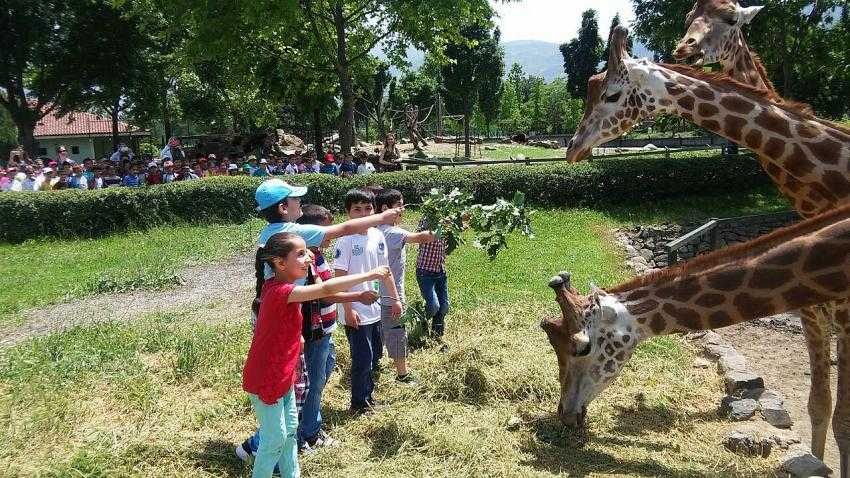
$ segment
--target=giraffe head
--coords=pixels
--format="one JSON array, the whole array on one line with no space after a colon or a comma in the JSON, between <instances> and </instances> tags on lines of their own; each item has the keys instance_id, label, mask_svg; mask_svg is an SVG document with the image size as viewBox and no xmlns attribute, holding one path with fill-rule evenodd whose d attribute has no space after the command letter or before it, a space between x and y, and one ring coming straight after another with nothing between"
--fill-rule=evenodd
<instances>
[{"instance_id":1,"label":"giraffe head","mask_svg":"<svg viewBox=\"0 0 850 478\"><path fill-rule=\"evenodd\" d=\"M615 379L631 356L638 342L638 333L632 316L615 297L596 289L588 296L581 295L570 285L570 274L563 272L551 279L549 285L554 289L563 317L546 319L541 324L555 350L558 362L561 396L558 407L559 417L565 425L573 427L583 425L588 404Z\"/></svg>"},{"instance_id":2,"label":"giraffe head","mask_svg":"<svg viewBox=\"0 0 850 478\"><path fill-rule=\"evenodd\" d=\"M588 79L588 89L584 115L575 134L568 144L566 158L571 162L579 161L588 156L594 147L623 135L642 119L662 111L659 99L666 95L663 76L652 74L652 66L646 59L632 59L626 49L628 30L624 27L618 26L613 29L609 42L610 48L607 70Z\"/></svg>"},{"instance_id":3,"label":"giraffe head","mask_svg":"<svg viewBox=\"0 0 850 478\"><path fill-rule=\"evenodd\" d=\"M735 49L740 47L735 40L741 32L742 26L750 23L763 6L741 7L737 0L697 0L692 9L686 18L687 31L676 47L672 57L679 61L690 60L696 66L713 63L734 57Z\"/></svg>"}]
</instances>

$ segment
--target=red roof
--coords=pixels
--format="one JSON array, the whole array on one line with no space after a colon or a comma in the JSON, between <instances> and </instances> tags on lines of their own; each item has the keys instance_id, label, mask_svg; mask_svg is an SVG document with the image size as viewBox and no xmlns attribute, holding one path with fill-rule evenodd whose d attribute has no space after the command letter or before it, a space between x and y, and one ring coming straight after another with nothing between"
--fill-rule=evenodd
<instances>
[{"instance_id":1,"label":"red roof","mask_svg":"<svg viewBox=\"0 0 850 478\"><path fill-rule=\"evenodd\" d=\"M85 112L74 112L60 117L49 113L37 123L34 133L35 138L46 137L89 136L110 136L112 132L112 119ZM148 132L119 121L118 126L118 134L146 135Z\"/></svg>"}]
</instances>

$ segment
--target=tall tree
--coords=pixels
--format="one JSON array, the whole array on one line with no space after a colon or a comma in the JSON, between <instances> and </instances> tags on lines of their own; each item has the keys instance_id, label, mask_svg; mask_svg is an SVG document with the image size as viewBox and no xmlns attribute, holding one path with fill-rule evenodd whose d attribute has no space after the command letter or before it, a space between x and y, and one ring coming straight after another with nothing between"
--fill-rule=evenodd
<instances>
[{"instance_id":1,"label":"tall tree","mask_svg":"<svg viewBox=\"0 0 850 478\"><path fill-rule=\"evenodd\" d=\"M564 67L567 74L568 88L572 95L581 98L586 97L588 79L597 72L597 68L602 58L604 43L599 35L597 12L593 8L582 13L582 22L578 32L578 37L560 46L560 50L564 60Z\"/></svg>"},{"instance_id":2,"label":"tall tree","mask_svg":"<svg viewBox=\"0 0 850 478\"><path fill-rule=\"evenodd\" d=\"M0 10L0 85L0 103L9 113L18 130L18 140L32 156L36 153L34 130L38 121L61 106L68 110L78 105L73 100L77 92L86 87L82 83L91 64L86 61L87 52L70 40L80 29L91 3L83 0L6 0Z\"/></svg>"},{"instance_id":3,"label":"tall tree","mask_svg":"<svg viewBox=\"0 0 850 478\"><path fill-rule=\"evenodd\" d=\"M492 55L485 57L481 69L482 80L479 90L479 109L484 121L485 127L489 131L491 125L498 117L500 106L501 95L504 72L504 51L500 43L501 35L500 29L496 28L491 39L487 44L488 50L485 54Z\"/></svg>"},{"instance_id":4,"label":"tall tree","mask_svg":"<svg viewBox=\"0 0 850 478\"><path fill-rule=\"evenodd\" d=\"M491 91L492 86L491 82L501 81L502 71L493 65L493 61L503 62L499 44L491 29L489 22L476 22L460 28L463 40L447 45L446 52L449 62L443 67L442 72L446 93L446 104L450 110L464 115L465 157L471 157L470 140L470 123L473 110L483 92ZM490 76L498 72L498 80Z\"/></svg>"}]
</instances>

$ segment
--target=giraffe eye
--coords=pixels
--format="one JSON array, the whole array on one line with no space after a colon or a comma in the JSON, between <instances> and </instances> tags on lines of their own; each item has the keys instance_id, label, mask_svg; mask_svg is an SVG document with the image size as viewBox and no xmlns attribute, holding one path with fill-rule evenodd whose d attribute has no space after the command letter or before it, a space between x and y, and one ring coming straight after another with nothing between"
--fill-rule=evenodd
<instances>
[{"instance_id":1,"label":"giraffe eye","mask_svg":"<svg viewBox=\"0 0 850 478\"><path fill-rule=\"evenodd\" d=\"M614 103L618 101L620 99L622 92L618 92L614 94L609 96L605 96L605 101L609 103Z\"/></svg>"}]
</instances>

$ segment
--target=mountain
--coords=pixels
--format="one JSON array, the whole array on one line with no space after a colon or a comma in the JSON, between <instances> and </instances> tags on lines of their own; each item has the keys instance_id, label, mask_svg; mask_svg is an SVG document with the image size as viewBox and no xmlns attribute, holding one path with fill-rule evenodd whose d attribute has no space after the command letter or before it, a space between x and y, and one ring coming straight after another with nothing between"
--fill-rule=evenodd
<instances>
[{"instance_id":1,"label":"mountain","mask_svg":"<svg viewBox=\"0 0 850 478\"><path fill-rule=\"evenodd\" d=\"M517 63L521 65L524 73L543 77L547 83L559 76L565 76L563 65L563 58L559 49L560 44L535 40L516 40L502 43L505 53L505 75L509 72L513 64ZM424 52L411 48L407 52L407 58L413 69L419 68L424 62ZM640 42L635 41L632 56L639 58L643 57L652 58L652 53ZM376 48L373 53L380 58L386 58L380 50ZM399 72L396 68L391 68L391 74L398 76Z\"/></svg>"},{"instance_id":2,"label":"mountain","mask_svg":"<svg viewBox=\"0 0 850 478\"><path fill-rule=\"evenodd\" d=\"M535 40L517 40L502 43L505 54L505 73L509 72L513 64L517 63L521 65L525 73L542 77L548 82L559 76L564 76L563 58L559 50L559 44Z\"/></svg>"}]
</instances>

